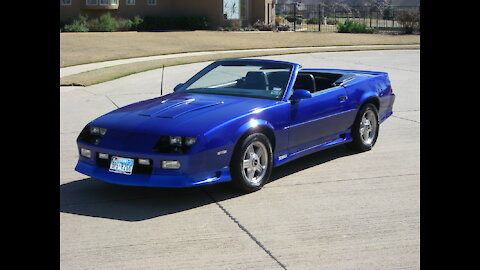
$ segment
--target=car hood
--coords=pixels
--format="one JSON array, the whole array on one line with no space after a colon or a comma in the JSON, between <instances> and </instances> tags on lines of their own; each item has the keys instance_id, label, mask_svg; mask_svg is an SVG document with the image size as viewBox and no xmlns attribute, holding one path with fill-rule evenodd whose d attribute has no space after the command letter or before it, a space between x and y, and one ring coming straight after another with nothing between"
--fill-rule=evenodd
<instances>
[{"instance_id":1,"label":"car hood","mask_svg":"<svg viewBox=\"0 0 480 270\"><path fill-rule=\"evenodd\" d=\"M194 136L193 137L199 136L209 130L230 120L276 104L280 101L263 99L231 96L204 94L175 93L132 104L118 109L98 118L89 124L106 128L110 130L161 135Z\"/></svg>"}]
</instances>

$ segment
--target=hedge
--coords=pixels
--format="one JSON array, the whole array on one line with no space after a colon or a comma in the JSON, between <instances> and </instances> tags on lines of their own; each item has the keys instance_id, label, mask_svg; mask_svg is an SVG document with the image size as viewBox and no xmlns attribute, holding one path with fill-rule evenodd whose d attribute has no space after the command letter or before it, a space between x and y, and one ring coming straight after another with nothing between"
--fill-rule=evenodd
<instances>
[{"instance_id":1,"label":"hedge","mask_svg":"<svg viewBox=\"0 0 480 270\"><path fill-rule=\"evenodd\" d=\"M163 17L165 16L148 16L141 18L138 16L132 19L115 18L110 15L110 13L106 13L98 18L92 19L88 19L87 15L79 15L78 19L69 24L60 23L60 32L103 32L126 31L147 31L170 30L203 30L208 28L209 26L208 18L203 16Z\"/></svg>"},{"instance_id":2,"label":"hedge","mask_svg":"<svg viewBox=\"0 0 480 270\"><path fill-rule=\"evenodd\" d=\"M143 22L138 25L138 30L141 31L169 30L202 30L207 29L209 25L208 18L203 16L189 16L175 17L153 16L147 16L143 18Z\"/></svg>"}]
</instances>

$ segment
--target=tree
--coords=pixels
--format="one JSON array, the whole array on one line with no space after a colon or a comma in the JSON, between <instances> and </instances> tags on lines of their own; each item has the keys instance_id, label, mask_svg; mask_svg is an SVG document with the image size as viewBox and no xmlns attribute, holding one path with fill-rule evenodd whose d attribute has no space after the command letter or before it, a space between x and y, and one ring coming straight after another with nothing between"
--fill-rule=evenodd
<instances>
[{"instance_id":1,"label":"tree","mask_svg":"<svg viewBox=\"0 0 480 270\"><path fill-rule=\"evenodd\" d=\"M402 26L406 34L412 34L415 29L419 29L420 25L420 13L418 9L405 9L407 10L402 10L397 12L397 19Z\"/></svg>"}]
</instances>

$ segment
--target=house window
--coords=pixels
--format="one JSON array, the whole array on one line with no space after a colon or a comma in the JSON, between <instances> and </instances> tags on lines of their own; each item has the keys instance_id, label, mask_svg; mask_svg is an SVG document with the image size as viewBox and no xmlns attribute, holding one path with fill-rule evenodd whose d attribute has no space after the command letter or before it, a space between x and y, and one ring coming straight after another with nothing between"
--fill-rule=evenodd
<instances>
[{"instance_id":1,"label":"house window","mask_svg":"<svg viewBox=\"0 0 480 270\"><path fill-rule=\"evenodd\" d=\"M125 1L126 5L135 5L135 0L127 0Z\"/></svg>"},{"instance_id":2,"label":"house window","mask_svg":"<svg viewBox=\"0 0 480 270\"><path fill-rule=\"evenodd\" d=\"M246 0L223 0L223 10L224 18L229 20L232 19L246 19Z\"/></svg>"},{"instance_id":3,"label":"house window","mask_svg":"<svg viewBox=\"0 0 480 270\"><path fill-rule=\"evenodd\" d=\"M101 5L102 6L112 5L116 5L118 4L118 0L86 0L86 5L91 6Z\"/></svg>"},{"instance_id":4,"label":"house window","mask_svg":"<svg viewBox=\"0 0 480 270\"><path fill-rule=\"evenodd\" d=\"M148 0L147 3L149 5L157 5L157 1L155 0Z\"/></svg>"},{"instance_id":5,"label":"house window","mask_svg":"<svg viewBox=\"0 0 480 270\"><path fill-rule=\"evenodd\" d=\"M86 0L86 5L91 5L89 6L94 5L98 5L98 0Z\"/></svg>"},{"instance_id":6,"label":"house window","mask_svg":"<svg viewBox=\"0 0 480 270\"><path fill-rule=\"evenodd\" d=\"M61 0L60 2L62 6L67 6L72 5L72 4L71 0Z\"/></svg>"}]
</instances>

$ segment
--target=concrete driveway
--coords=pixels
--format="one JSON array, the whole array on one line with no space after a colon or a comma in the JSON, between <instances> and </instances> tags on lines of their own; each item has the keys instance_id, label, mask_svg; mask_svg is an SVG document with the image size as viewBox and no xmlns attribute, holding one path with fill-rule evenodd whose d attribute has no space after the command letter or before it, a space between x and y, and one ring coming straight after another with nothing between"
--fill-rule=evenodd
<instances>
[{"instance_id":1,"label":"concrete driveway","mask_svg":"<svg viewBox=\"0 0 480 270\"><path fill-rule=\"evenodd\" d=\"M75 141L77 135L89 121L120 106L158 96L160 92L161 70L154 70L87 87L60 87L61 130L60 142L60 269L398 269L420 269L420 50L370 51L303 54L261 57L296 62L308 67L376 70L388 72L397 98L394 107L394 115L381 125L379 138L373 150L365 153L355 153L342 146L316 153L274 169L272 182L266 185L261 191L245 195L232 190L225 184L188 189L173 189L129 187L110 185L73 171L78 157ZM165 68L164 94L169 93L176 84L183 82L208 64L199 63Z\"/></svg>"}]
</instances>

